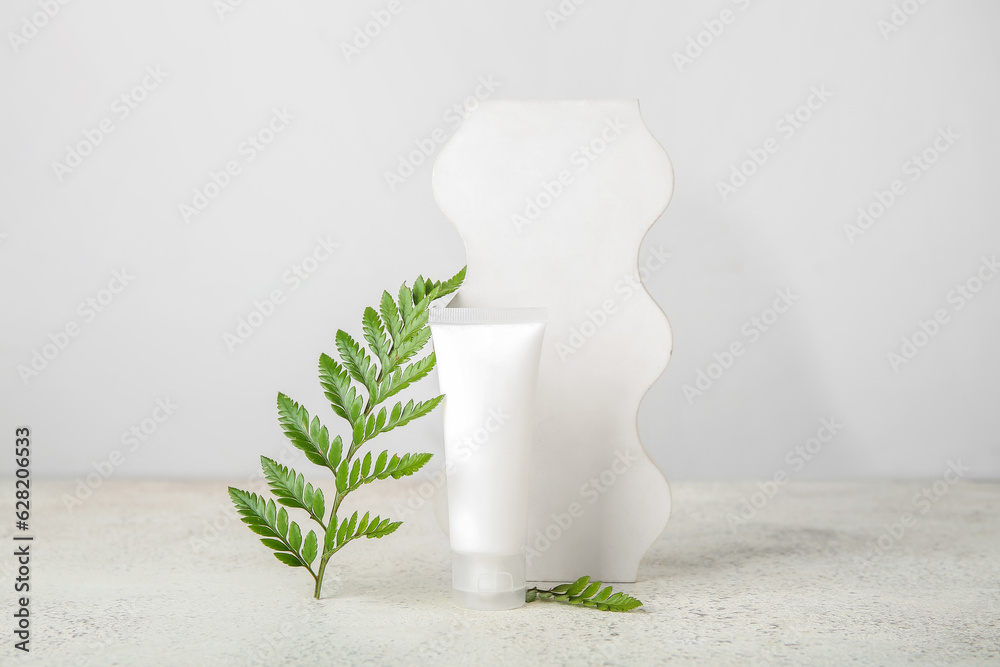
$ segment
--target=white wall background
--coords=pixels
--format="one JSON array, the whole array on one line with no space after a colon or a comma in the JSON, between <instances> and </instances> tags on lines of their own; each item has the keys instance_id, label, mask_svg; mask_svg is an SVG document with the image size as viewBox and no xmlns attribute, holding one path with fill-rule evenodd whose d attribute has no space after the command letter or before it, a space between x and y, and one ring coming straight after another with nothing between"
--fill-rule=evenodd
<instances>
[{"instance_id":1,"label":"white wall background","mask_svg":"<svg viewBox=\"0 0 1000 667\"><path fill-rule=\"evenodd\" d=\"M801 477L936 476L958 459L978 478L1000 475L999 398L1000 279L988 280L960 309L954 291L1000 250L995 194L1000 143L1000 5L989 0L796 2L792 0L589 1L558 22L559 2L401 1L387 26L348 62L342 48L388 1L224 0L41 2L10 0L0 14L0 261L2 336L0 343L0 441L21 424L33 426L35 474L83 477L114 457L115 476L251 476L260 453L276 454L284 445L273 406L279 388L337 424L319 390L315 368L320 351L332 352L337 327L359 333L362 308L420 273L443 279L465 263L462 242L431 198L429 162L392 191L383 176L438 127L451 134L448 110L475 91L480 77L497 82L495 99L639 98L647 125L671 155L677 175L674 200L646 238L643 253L662 247L671 259L646 282L675 329L674 358L639 410L639 427L647 448L669 477L766 477L782 469ZM223 337L275 288L287 299L243 344L230 351ZM178 208L232 159L241 170L203 212L185 221ZM906 190L864 234L850 242L843 228L897 178ZM722 200L717 184L770 137L779 148L737 192ZM385 437L399 450L440 451L438 415ZM909 362L893 369L887 356L941 308L949 319ZM798 301L756 340L743 333L744 323L768 307L778 289L790 289ZM699 397L683 392L735 340L747 350ZM104 119L114 129L61 181L53 168ZM915 181L903 166L948 127L959 138ZM844 427L801 466L786 457L831 416ZM239 146L268 123L275 108L295 116L253 160ZM319 236L340 245L300 286L282 276L314 251ZM19 373L56 333L75 323L80 330L36 376ZM122 434L143 421L166 398L178 406L147 440L123 445ZM123 269L135 278L95 316L77 308ZM814 86L833 94L809 116L792 135L775 124L806 102ZM676 58L725 9L730 20L693 61L680 67ZM149 67L166 73L154 89L132 93ZM145 98L125 118L122 95ZM896 4L899 29L887 33ZM436 379L415 393L431 395Z\"/></svg>"}]
</instances>

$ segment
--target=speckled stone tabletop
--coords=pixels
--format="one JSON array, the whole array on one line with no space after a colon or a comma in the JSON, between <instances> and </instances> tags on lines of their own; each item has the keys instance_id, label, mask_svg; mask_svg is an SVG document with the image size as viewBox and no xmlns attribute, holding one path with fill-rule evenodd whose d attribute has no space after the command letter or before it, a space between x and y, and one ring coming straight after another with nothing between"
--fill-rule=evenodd
<instances>
[{"instance_id":1,"label":"speckled stone tabletop","mask_svg":"<svg viewBox=\"0 0 1000 667\"><path fill-rule=\"evenodd\" d=\"M0 566L4 627L0 661L5 665L590 665L703 664L707 665L1000 664L1000 484L980 482L791 482L769 495L754 483L673 483L675 513L665 533L640 565L638 583L624 587L646 604L632 613L609 613L539 601L508 612L475 612L457 608L451 603L449 549L429 503L410 502L417 508L395 535L350 545L330 562L322 601L313 600L309 574L281 565L235 517L222 482L105 481L80 503L67 508L67 497L77 498L77 481L39 481L32 484L31 653L14 650L12 615L15 603L11 526L0 530L7 545ZM413 480L377 483L351 495L345 503L388 513L413 497ZM4 493L3 516L12 516L11 493Z\"/></svg>"}]
</instances>

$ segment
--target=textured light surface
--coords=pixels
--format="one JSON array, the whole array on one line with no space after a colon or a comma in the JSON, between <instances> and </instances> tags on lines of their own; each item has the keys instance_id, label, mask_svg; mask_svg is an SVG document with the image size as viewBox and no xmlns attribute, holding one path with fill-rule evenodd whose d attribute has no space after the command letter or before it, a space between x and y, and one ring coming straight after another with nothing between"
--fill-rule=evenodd
<instances>
[{"instance_id":1,"label":"textured light surface","mask_svg":"<svg viewBox=\"0 0 1000 667\"><path fill-rule=\"evenodd\" d=\"M322 602L313 601L310 577L278 563L232 515L223 483L106 482L70 514L60 498L74 489L71 482L39 482L36 487L32 579L32 652L17 659L23 665L300 665L715 664L996 664L1000 658L1000 485L962 481L933 490L933 482L797 482L782 486L742 525L733 526L727 515L739 516L742 499L761 505L757 483L673 483L675 514L665 534L641 563L638 583L625 588L646 603L639 611L615 614L537 602L512 612L471 612L451 606L447 540L436 526L429 502L419 504L414 481L375 484L351 495L346 505L399 515L405 502L418 509L397 532L381 541L350 545L331 561ZM877 557L871 550L906 512L916 520ZM12 573L3 568L1 585L8 590ZM927 488L927 506L913 501Z\"/></svg>"}]
</instances>

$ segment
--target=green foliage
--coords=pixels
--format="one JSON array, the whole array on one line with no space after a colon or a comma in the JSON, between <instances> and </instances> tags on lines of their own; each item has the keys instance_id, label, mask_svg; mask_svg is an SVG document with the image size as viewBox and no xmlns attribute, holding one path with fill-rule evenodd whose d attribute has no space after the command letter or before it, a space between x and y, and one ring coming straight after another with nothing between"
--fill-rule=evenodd
<instances>
[{"instance_id":1,"label":"green foliage","mask_svg":"<svg viewBox=\"0 0 1000 667\"><path fill-rule=\"evenodd\" d=\"M383 451L376 460L373 469L371 452L367 452L363 460L355 459L349 471L347 461L343 462L337 471L336 480L338 492L348 493L358 488L362 485L377 480L384 480L391 476L395 479L411 475L431 459L431 454L405 454L401 457L395 454L388 460L388 451Z\"/></svg>"},{"instance_id":2,"label":"green foliage","mask_svg":"<svg viewBox=\"0 0 1000 667\"><path fill-rule=\"evenodd\" d=\"M402 523L401 521L394 522L389 519L382 519L377 515L370 520L368 511L359 522L356 510L349 520L342 522L336 533L334 545L338 549L351 540L362 537L378 539L394 532Z\"/></svg>"},{"instance_id":3,"label":"green foliage","mask_svg":"<svg viewBox=\"0 0 1000 667\"><path fill-rule=\"evenodd\" d=\"M281 465L267 457L261 456L262 469L273 494L276 498L278 503L287 506L306 510L312 518L322 525L325 512L325 499L322 489L315 488L309 483L305 482L302 474L298 474L293 470Z\"/></svg>"},{"instance_id":4,"label":"green foliage","mask_svg":"<svg viewBox=\"0 0 1000 667\"><path fill-rule=\"evenodd\" d=\"M426 376L435 367L435 353L411 361L429 340L428 309L433 301L456 291L465 277L465 268L446 282L433 282L418 276L411 290L404 282L395 301L388 292L383 292L378 308L366 307L361 321L366 348L342 329L334 337L339 359L323 353L319 360L319 381L335 415L345 420L350 430L350 444L346 448L340 435L332 436L327 428L301 405L281 392L277 397L278 420L287 439L312 462L332 472L337 493L328 507L323 490L306 481L302 474L261 455L261 467L274 500L230 486L229 494L242 520L284 565L305 568L314 579L314 596L320 598L325 569L331 556L356 538L379 539L394 532L403 522L354 511L348 519L337 521L341 502L349 493L373 481L412 475L432 458L427 452L392 456L386 450L374 457L372 450L359 457L359 448L377 436L428 414L442 401L443 395L422 401L396 402L390 409L381 404ZM548 600L612 611L628 611L641 606L643 602L584 576L571 584L562 584L549 590L531 587L526 593L526 601ZM289 518L286 507L304 511L322 530L309 530L303 538L302 528Z\"/></svg>"},{"instance_id":5,"label":"green foliage","mask_svg":"<svg viewBox=\"0 0 1000 667\"><path fill-rule=\"evenodd\" d=\"M427 375L435 367L435 354L411 361L429 340L428 309L434 301L455 291L466 277L464 268L447 281L437 282L418 276L411 290L404 282L395 301L387 291L383 293L378 308L366 307L361 321L365 347L344 330L338 330L334 340L339 359L323 353L319 360L319 380L335 415L345 420L350 431L350 444L339 435L331 437L330 431L301 405L280 392L277 397L279 423L288 440L312 462L331 471L337 491L328 507L323 491L304 480L303 475L266 457L260 457L263 471L274 500L231 487L228 492L243 522L261 537L261 542L274 551L274 556L286 565L305 568L314 578L314 597L320 598L324 572L331 555L357 538L377 539L393 533L403 522L354 512L349 519L338 521L338 511L345 496L363 485L378 480L412 475L430 460L432 454L420 453L391 456L385 450L373 458L371 450L358 457L360 447L376 437L428 414L442 401L443 395L422 401L397 402L390 408L381 404ZM305 511L321 528L320 534L310 529L303 539L302 528L288 517L286 507ZM323 536L320 552L318 534Z\"/></svg>"},{"instance_id":6,"label":"green foliage","mask_svg":"<svg viewBox=\"0 0 1000 667\"><path fill-rule=\"evenodd\" d=\"M531 602L537 599L552 600L562 603L596 608L603 611L614 611L625 612L642 606L642 602L622 592L613 593L613 586L607 586L602 589L602 582L598 581L591 582L587 575L570 584L562 584L550 589L531 588L526 591L526 602Z\"/></svg>"},{"instance_id":7,"label":"green foliage","mask_svg":"<svg viewBox=\"0 0 1000 667\"><path fill-rule=\"evenodd\" d=\"M317 416L310 419L307 410L283 394L279 393L277 399L279 419L285 434L294 446L304 452L308 460L318 465L323 465L334 471L339 463L342 452L342 442L340 436L336 436L331 442L327 428L321 424Z\"/></svg>"},{"instance_id":8,"label":"green foliage","mask_svg":"<svg viewBox=\"0 0 1000 667\"><path fill-rule=\"evenodd\" d=\"M243 522L247 524L252 531L262 536L261 542L273 550L276 558L287 565L295 567L305 567L316 577L310 565L316 556L317 535L310 530L303 544L301 529L295 522L290 520L284 507L277 508L273 500L265 501L263 497L229 486L229 494L234 503Z\"/></svg>"}]
</instances>

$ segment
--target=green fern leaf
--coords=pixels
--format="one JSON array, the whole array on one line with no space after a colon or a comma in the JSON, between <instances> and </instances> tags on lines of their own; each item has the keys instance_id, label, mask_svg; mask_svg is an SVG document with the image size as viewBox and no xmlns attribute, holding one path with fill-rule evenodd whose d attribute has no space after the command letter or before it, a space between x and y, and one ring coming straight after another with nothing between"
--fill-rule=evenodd
<instances>
[{"instance_id":1,"label":"green fern leaf","mask_svg":"<svg viewBox=\"0 0 1000 667\"><path fill-rule=\"evenodd\" d=\"M286 545L282 542L276 539L270 538L262 538L260 541L266 546L267 546L273 550L280 551L284 551L287 549Z\"/></svg>"},{"instance_id":2,"label":"green fern leaf","mask_svg":"<svg viewBox=\"0 0 1000 667\"><path fill-rule=\"evenodd\" d=\"M387 474L396 479L413 474L429 461L433 456L428 453L421 453L417 454L405 454L401 457L393 456L386 470L382 472L380 478L384 479Z\"/></svg>"},{"instance_id":3,"label":"green fern leaf","mask_svg":"<svg viewBox=\"0 0 1000 667\"><path fill-rule=\"evenodd\" d=\"M429 413L443 400L443 395L424 401L416 403L411 399L405 406L398 401L388 415L383 407L378 414L369 414L366 420L355 425L352 435L352 451L365 442L381 434L392 430Z\"/></svg>"},{"instance_id":4,"label":"green fern leaf","mask_svg":"<svg viewBox=\"0 0 1000 667\"><path fill-rule=\"evenodd\" d=\"M385 329L377 311L371 307L367 307L364 312L362 321L363 327L363 334L370 347L379 359L380 367L384 369L389 363L389 353L392 345L392 341L387 335Z\"/></svg>"},{"instance_id":5,"label":"green fern leaf","mask_svg":"<svg viewBox=\"0 0 1000 667\"><path fill-rule=\"evenodd\" d=\"M397 344L402 326L402 322L399 311L391 295L386 291L384 291L380 303L380 313L387 332L393 345Z\"/></svg>"},{"instance_id":6,"label":"green fern leaf","mask_svg":"<svg viewBox=\"0 0 1000 667\"><path fill-rule=\"evenodd\" d=\"M353 379L364 386L368 392L371 401L378 395L378 389L376 381L378 371L371 359L364 350L349 334L342 330L338 330L336 337L336 345L341 357L343 367Z\"/></svg>"},{"instance_id":7,"label":"green fern leaf","mask_svg":"<svg viewBox=\"0 0 1000 667\"><path fill-rule=\"evenodd\" d=\"M336 541L336 545L339 549L351 539L353 539L353 531L358 519L358 513L355 511L350 519L342 522L340 527L337 532Z\"/></svg>"},{"instance_id":8,"label":"green fern leaf","mask_svg":"<svg viewBox=\"0 0 1000 667\"><path fill-rule=\"evenodd\" d=\"M413 474L431 460L433 454L425 453L414 454L408 453L401 457L394 454L390 460L388 456L388 451L383 451L378 457L375 463L375 468L371 470L370 475L366 473L367 465L363 462L358 471L359 475L355 478L352 470L346 492L350 492L365 484L378 480L384 480L391 476L395 479ZM371 463L370 451L365 458L365 462Z\"/></svg>"},{"instance_id":9,"label":"green fern leaf","mask_svg":"<svg viewBox=\"0 0 1000 667\"><path fill-rule=\"evenodd\" d=\"M375 467L373 473L376 476L380 475L385 469L388 459L388 451L383 451L377 458L375 463Z\"/></svg>"},{"instance_id":10,"label":"green fern leaf","mask_svg":"<svg viewBox=\"0 0 1000 667\"><path fill-rule=\"evenodd\" d=\"M314 530L310 530L304 541L301 554L305 562L311 564L317 554L317 536Z\"/></svg>"},{"instance_id":11,"label":"green fern leaf","mask_svg":"<svg viewBox=\"0 0 1000 667\"><path fill-rule=\"evenodd\" d=\"M287 535L289 524L287 510L282 506L277 513L275 524L277 531L280 535Z\"/></svg>"},{"instance_id":12,"label":"green fern leaf","mask_svg":"<svg viewBox=\"0 0 1000 667\"><path fill-rule=\"evenodd\" d=\"M351 468L349 479L349 488L352 488L356 486L360 477L360 473L361 463L359 460L355 460Z\"/></svg>"},{"instance_id":13,"label":"green fern leaf","mask_svg":"<svg viewBox=\"0 0 1000 667\"><path fill-rule=\"evenodd\" d=\"M427 284L423 277L418 275L417 279L414 282L414 286L412 290L412 295L414 303L418 303L424 300L427 294Z\"/></svg>"},{"instance_id":14,"label":"green fern leaf","mask_svg":"<svg viewBox=\"0 0 1000 667\"><path fill-rule=\"evenodd\" d=\"M394 349L392 356L390 370L394 370L410 361L426 344L429 340L431 335L429 326L424 326L416 331L413 335L406 339L401 341Z\"/></svg>"},{"instance_id":15,"label":"green fern leaf","mask_svg":"<svg viewBox=\"0 0 1000 667\"><path fill-rule=\"evenodd\" d=\"M325 514L325 498L322 489L317 488L311 503L313 517L318 517L322 525L322 518Z\"/></svg>"},{"instance_id":16,"label":"green fern leaf","mask_svg":"<svg viewBox=\"0 0 1000 667\"><path fill-rule=\"evenodd\" d=\"M294 567L304 567L305 565L297 555L285 552L275 552L273 555L280 561L285 564Z\"/></svg>"},{"instance_id":17,"label":"green fern leaf","mask_svg":"<svg viewBox=\"0 0 1000 667\"><path fill-rule=\"evenodd\" d=\"M300 554L301 536L299 527L294 521L290 521L284 507L277 508L272 500L265 501L261 496L229 486L229 494L242 520L256 533L262 536L261 542L273 550L276 558L285 564L295 567L305 567L311 571L309 562Z\"/></svg>"},{"instance_id":18,"label":"green fern leaf","mask_svg":"<svg viewBox=\"0 0 1000 667\"><path fill-rule=\"evenodd\" d=\"M299 551L302 543L302 537L300 528L294 521L290 521L289 523L287 536L289 544L296 553ZM285 512L284 508L282 508L281 512Z\"/></svg>"},{"instance_id":19,"label":"green fern leaf","mask_svg":"<svg viewBox=\"0 0 1000 667\"><path fill-rule=\"evenodd\" d=\"M315 417L311 419L305 408L280 392L277 400L280 422L285 434L296 448L300 449L311 462L335 470L340 454L341 445L339 437L331 441L328 430Z\"/></svg>"},{"instance_id":20,"label":"green fern leaf","mask_svg":"<svg viewBox=\"0 0 1000 667\"><path fill-rule=\"evenodd\" d=\"M328 522L323 521L328 506L322 490L306 481L303 475L264 456L260 460L273 500L231 487L230 494L240 518L285 565L307 568L315 582L314 595L319 598L326 565L331 555L352 540L362 537L377 539L394 532L403 523L365 513L359 520L357 511L341 522L337 515L345 495L372 480L411 475L432 457L426 453L389 456L387 451L354 458L360 445L376 436L399 427L431 412L443 399L443 395L422 402L398 402L390 409L379 405L427 376L437 362L433 352L420 360L411 361L429 340L428 313L431 302L456 290L466 275L464 268L446 282L435 282L418 275L411 290L404 282L395 300L389 292L383 292L378 308L365 308L361 321L366 348L341 329L335 337L340 360L324 354L319 359L320 383L333 411L350 425L351 443L345 452L341 436L332 437L320 420L284 394L278 394L279 421L286 436L312 462L333 471L337 488ZM627 606L629 598L601 592L592 599L583 594L592 593L590 585L576 598L563 593L558 595L573 604L611 608ZM310 530L303 536L302 529L289 515L288 508L304 510L324 531ZM551 592L533 591L534 599L557 598ZM319 557L318 570L313 572L312 563Z\"/></svg>"},{"instance_id":21,"label":"green fern leaf","mask_svg":"<svg viewBox=\"0 0 1000 667\"><path fill-rule=\"evenodd\" d=\"M333 552L336 546L336 537L338 530L338 525L337 518L333 516L327 526L327 529L324 535L323 552L324 557L329 557L329 554Z\"/></svg>"},{"instance_id":22,"label":"green fern leaf","mask_svg":"<svg viewBox=\"0 0 1000 667\"><path fill-rule=\"evenodd\" d=\"M566 590L566 594L572 597L580 594L587 586L590 579L587 575L580 578L575 582Z\"/></svg>"},{"instance_id":23,"label":"green fern leaf","mask_svg":"<svg viewBox=\"0 0 1000 667\"><path fill-rule=\"evenodd\" d=\"M384 518L381 522L373 521L370 524L364 536L369 539L379 539L396 531L402 523L402 521L396 521L394 522ZM373 530L372 526L375 526Z\"/></svg>"},{"instance_id":24,"label":"green fern leaf","mask_svg":"<svg viewBox=\"0 0 1000 667\"><path fill-rule=\"evenodd\" d=\"M435 367L436 357L432 351L428 356L416 361L402 369L396 369L389 376L385 376L379 384L377 398L372 404L378 404L426 376Z\"/></svg>"},{"instance_id":25,"label":"green fern leaf","mask_svg":"<svg viewBox=\"0 0 1000 667\"><path fill-rule=\"evenodd\" d=\"M398 296L398 301L399 311L403 325L404 330L411 319L414 307L412 293L405 283L400 288Z\"/></svg>"},{"instance_id":26,"label":"green fern leaf","mask_svg":"<svg viewBox=\"0 0 1000 667\"><path fill-rule=\"evenodd\" d=\"M399 402L394 407L386 424L378 433L383 433L402 426L412 421L429 413L443 400L444 396L442 395L426 401L416 403L411 399L404 408Z\"/></svg>"},{"instance_id":27,"label":"green fern leaf","mask_svg":"<svg viewBox=\"0 0 1000 667\"><path fill-rule=\"evenodd\" d=\"M433 283L430 292L431 300L435 300L452 293L462 284L466 275L466 267L463 267L456 275L446 281L439 283Z\"/></svg>"},{"instance_id":28,"label":"green fern leaf","mask_svg":"<svg viewBox=\"0 0 1000 667\"><path fill-rule=\"evenodd\" d=\"M427 326L428 318L428 309L430 305L430 300L426 299L415 303L413 308L409 315L409 319L404 319L404 325L400 333L400 345L412 339L417 331Z\"/></svg>"},{"instance_id":29,"label":"green fern leaf","mask_svg":"<svg viewBox=\"0 0 1000 667\"><path fill-rule=\"evenodd\" d=\"M343 496L348 492L348 461L344 460L336 470L336 477L335 479L338 495Z\"/></svg>"},{"instance_id":30,"label":"green fern leaf","mask_svg":"<svg viewBox=\"0 0 1000 667\"><path fill-rule=\"evenodd\" d=\"M605 602L610 595L613 591L613 586L608 586L601 590L596 596L592 597L595 602Z\"/></svg>"},{"instance_id":31,"label":"green fern leaf","mask_svg":"<svg viewBox=\"0 0 1000 667\"><path fill-rule=\"evenodd\" d=\"M612 593L612 587L608 586L601 589L602 583L598 581L591 582L590 577L585 576L570 584L561 584L548 590L535 588L526 590L526 602L531 602L537 599L549 599L567 604L595 608L602 611L609 611L626 612L643 605L641 601L622 592Z\"/></svg>"},{"instance_id":32,"label":"green fern leaf","mask_svg":"<svg viewBox=\"0 0 1000 667\"><path fill-rule=\"evenodd\" d=\"M360 415L364 402L352 385L349 373L334 359L325 353L320 355L319 368L320 383L324 390L324 394L330 402L332 408L337 415L347 420L353 425L355 418L351 415Z\"/></svg>"},{"instance_id":33,"label":"green fern leaf","mask_svg":"<svg viewBox=\"0 0 1000 667\"><path fill-rule=\"evenodd\" d=\"M322 525L325 508L324 498L321 489L316 489L310 484L305 482L303 476L267 457L261 455L261 463L265 478L277 502L288 507L298 508L306 510L312 518Z\"/></svg>"}]
</instances>

